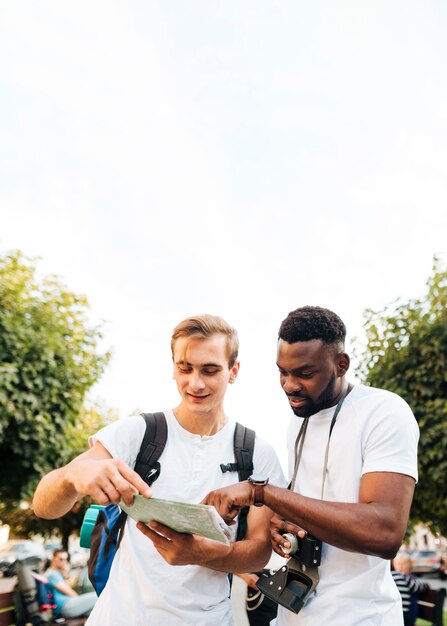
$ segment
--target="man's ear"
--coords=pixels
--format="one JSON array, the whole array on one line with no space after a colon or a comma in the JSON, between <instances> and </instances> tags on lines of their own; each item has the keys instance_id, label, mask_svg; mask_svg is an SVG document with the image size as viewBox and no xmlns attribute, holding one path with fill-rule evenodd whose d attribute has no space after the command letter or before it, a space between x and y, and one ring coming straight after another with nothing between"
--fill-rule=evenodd
<instances>
[{"instance_id":1,"label":"man's ear","mask_svg":"<svg viewBox=\"0 0 447 626\"><path fill-rule=\"evenodd\" d=\"M236 361L232 367L230 369L230 382L234 382L234 381L236 378L240 368L240 362L238 361Z\"/></svg>"},{"instance_id":2,"label":"man's ear","mask_svg":"<svg viewBox=\"0 0 447 626\"><path fill-rule=\"evenodd\" d=\"M350 358L348 354L343 352L336 355L337 374L339 377L343 377L346 373L348 371L350 364Z\"/></svg>"}]
</instances>

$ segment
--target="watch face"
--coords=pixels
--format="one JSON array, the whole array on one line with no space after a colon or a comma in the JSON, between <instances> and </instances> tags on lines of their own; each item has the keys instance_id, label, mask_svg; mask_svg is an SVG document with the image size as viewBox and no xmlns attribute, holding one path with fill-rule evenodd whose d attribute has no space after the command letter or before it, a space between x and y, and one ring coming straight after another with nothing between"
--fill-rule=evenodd
<instances>
[{"instance_id":1,"label":"watch face","mask_svg":"<svg viewBox=\"0 0 447 626\"><path fill-rule=\"evenodd\" d=\"M255 483L262 483L267 484L268 482L268 477L264 475L260 474L252 474L250 477L250 481L251 481Z\"/></svg>"}]
</instances>

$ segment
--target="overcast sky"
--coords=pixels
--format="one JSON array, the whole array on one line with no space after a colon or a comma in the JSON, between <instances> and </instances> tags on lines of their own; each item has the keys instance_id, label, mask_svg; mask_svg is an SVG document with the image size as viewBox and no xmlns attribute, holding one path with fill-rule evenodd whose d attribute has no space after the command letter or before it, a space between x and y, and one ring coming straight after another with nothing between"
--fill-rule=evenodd
<instances>
[{"instance_id":1,"label":"overcast sky","mask_svg":"<svg viewBox=\"0 0 447 626\"><path fill-rule=\"evenodd\" d=\"M379 309L395 299L422 296L435 253L447 258L447 5L443 0L331 1L204 0L60 1L2 0L0 10L0 255L17 248L27 255L41 257L40 272L58 274L71 290L88 295L93 321L106 320L104 347L113 349L113 360L93 395L124 415L136 409L160 410L178 402L171 372L169 344L172 327L187 315L206 312L222 315L240 331L242 368L236 385L228 390L227 412L272 441L283 456L285 431L291 412L279 386L275 363L277 327L290 310L306 304L326 306L339 313L348 326L349 342L362 331L363 311L368 307Z\"/></svg>"}]
</instances>

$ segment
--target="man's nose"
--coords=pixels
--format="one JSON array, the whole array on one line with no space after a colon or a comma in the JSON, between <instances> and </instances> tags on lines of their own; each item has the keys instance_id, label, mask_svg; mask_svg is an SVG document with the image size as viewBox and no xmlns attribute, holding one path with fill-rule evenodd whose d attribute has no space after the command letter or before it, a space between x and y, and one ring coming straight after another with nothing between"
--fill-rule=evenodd
<instances>
[{"instance_id":1,"label":"man's nose","mask_svg":"<svg viewBox=\"0 0 447 626\"><path fill-rule=\"evenodd\" d=\"M299 392L303 391L302 390L302 386L299 380L296 378L292 376L286 376L284 381L283 384L283 388L285 392L289 394Z\"/></svg>"},{"instance_id":2,"label":"man's nose","mask_svg":"<svg viewBox=\"0 0 447 626\"><path fill-rule=\"evenodd\" d=\"M194 389L201 389L205 387L205 384L200 372L193 372L190 379L190 387Z\"/></svg>"}]
</instances>

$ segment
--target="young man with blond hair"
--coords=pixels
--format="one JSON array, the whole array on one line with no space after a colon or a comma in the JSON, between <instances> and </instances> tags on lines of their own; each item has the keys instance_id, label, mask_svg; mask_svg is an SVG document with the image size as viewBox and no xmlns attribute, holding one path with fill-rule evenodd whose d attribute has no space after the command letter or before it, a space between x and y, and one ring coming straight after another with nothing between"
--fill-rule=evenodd
<instances>
[{"instance_id":1,"label":"young man with blond hair","mask_svg":"<svg viewBox=\"0 0 447 626\"><path fill-rule=\"evenodd\" d=\"M237 332L226 322L217 316L201 315L185 319L174 329L171 342L174 376L181 399L176 408L164 411L168 428L167 443L160 458L161 474L151 488L132 469L145 432L144 417L135 416L114 422L90 438L90 449L62 468L55 470L42 479L35 493L34 510L40 517L53 518L66 514L80 496L89 495L100 504L117 503L121 497L130 504L134 493L198 504L211 490L238 482L237 472L222 473L220 465L235 461L233 443L235 424L224 411L224 399L228 384L234 383L239 372ZM179 534L155 522L145 525L128 518L120 547L115 557L109 579L88 621L89 626L162 624L168 626L191 624L198 626L233 626L227 573L260 570L271 554L269 535L270 510L251 507L247 519L247 532L244 540L225 545L193 535ZM254 473L270 476L271 481L281 486L285 484L277 457L269 444L256 437L253 459Z\"/></svg>"}]
</instances>

